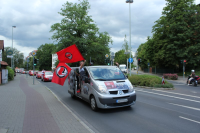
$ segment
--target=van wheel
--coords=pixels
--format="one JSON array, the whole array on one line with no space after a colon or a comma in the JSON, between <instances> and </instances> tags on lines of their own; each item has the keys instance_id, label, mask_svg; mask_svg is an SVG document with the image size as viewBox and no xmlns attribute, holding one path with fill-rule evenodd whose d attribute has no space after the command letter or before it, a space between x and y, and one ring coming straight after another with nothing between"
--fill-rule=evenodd
<instances>
[{"instance_id":1,"label":"van wheel","mask_svg":"<svg viewBox=\"0 0 200 133\"><path fill-rule=\"evenodd\" d=\"M75 99L76 98L75 93L75 92L74 90L74 94L71 94L71 98Z\"/></svg>"},{"instance_id":2,"label":"van wheel","mask_svg":"<svg viewBox=\"0 0 200 133\"><path fill-rule=\"evenodd\" d=\"M91 108L93 111L97 111L98 109L95 98L94 96L91 96L90 100L90 104Z\"/></svg>"}]
</instances>

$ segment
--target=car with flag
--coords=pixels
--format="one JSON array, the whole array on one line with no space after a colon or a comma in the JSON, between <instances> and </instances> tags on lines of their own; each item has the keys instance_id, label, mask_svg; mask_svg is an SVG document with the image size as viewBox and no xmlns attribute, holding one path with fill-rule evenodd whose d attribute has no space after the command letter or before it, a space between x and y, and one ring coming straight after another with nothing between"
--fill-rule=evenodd
<instances>
[{"instance_id":1,"label":"car with flag","mask_svg":"<svg viewBox=\"0 0 200 133\"><path fill-rule=\"evenodd\" d=\"M73 67L68 77L68 82L69 86L68 91L71 95L73 97L77 97L82 99L89 103L90 103L91 109L95 111L99 108L105 109L114 108L125 107L133 105L136 101L136 93L131 83L121 70L118 67L114 66L86 66L85 68L84 66L85 75L84 80L83 82L80 76L79 77L77 71L78 67Z\"/></svg>"},{"instance_id":2,"label":"car with flag","mask_svg":"<svg viewBox=\"0 0 200 133\"><path fill-rule=\"evenodd\" d=\"M46 81L51 81L53 76L53 75L52 71L45 71L43 75L41 76L41 80L45 82Z\"/></svg>"},{"instance_id":3,"label":"car with flag","mask_svg":"<svg viewBox=\"0 0 200 133\"><path fill-rule=\"evenodd\" d=\"M37 73L36 71L36 78L41 79L42 73L42 71L38 71Z\"/></svg>"}]
</instances>

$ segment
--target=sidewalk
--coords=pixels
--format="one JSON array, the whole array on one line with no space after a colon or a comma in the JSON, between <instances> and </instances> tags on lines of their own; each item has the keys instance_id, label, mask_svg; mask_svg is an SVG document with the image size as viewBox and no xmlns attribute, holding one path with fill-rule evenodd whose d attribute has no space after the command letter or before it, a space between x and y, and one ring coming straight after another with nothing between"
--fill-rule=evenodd
<instances>
[{"instance_id":1,"label":"sidewalk","mask_svg":"<svg viewBox=\"0 0 200 133\"><path fill-rule=\"evenodd\" d=\"M32 84L32 78L28 78L24 75L17 75L14 80L9 82L9 83L4 85L0 85L0 133L88 133L93 131L88 127L79 119L56 99L54 95L35 79L35 85Z\"/></svg>"}]
</instances>

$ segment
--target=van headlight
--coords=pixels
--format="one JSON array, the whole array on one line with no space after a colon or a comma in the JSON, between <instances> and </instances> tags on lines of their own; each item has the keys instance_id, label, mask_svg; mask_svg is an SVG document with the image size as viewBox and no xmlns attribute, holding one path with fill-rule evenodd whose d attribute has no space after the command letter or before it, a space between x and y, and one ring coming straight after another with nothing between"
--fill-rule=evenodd
<instances>
[{"instance_id":1,"label":"van headlight","mask_svg":"<svg viewBox=\"0 0 200 133\"><path fill-rule=\"evenodd\" d=\"M135 91L134 90L134 89L132 85L129 85L129 91L130 93Z\"/></svg>"},{"instance_id":2,"label":"van headlight","mask_svg":"<svg viewBox=\"0 0 200 133\"><path fill-rule=\"evenodd\" d=\"M100 93L104 94L108 94L107 88L104 86L98 86Z\"/></svg>"}]
</instances>

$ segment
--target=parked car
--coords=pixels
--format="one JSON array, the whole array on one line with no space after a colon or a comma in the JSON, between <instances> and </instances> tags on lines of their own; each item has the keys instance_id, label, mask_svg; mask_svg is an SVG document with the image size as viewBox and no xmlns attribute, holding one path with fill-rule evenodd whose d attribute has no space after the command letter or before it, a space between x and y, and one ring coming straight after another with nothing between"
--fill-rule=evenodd
<instances>
[{"instance_id":1,"label":"parked car","mask_svg":"<svg viewBox=\"0 0 200 133\"><path fill-rule=\"evenodd\" d=\"M41 79L42 73L42 71L38 71L36 74L36 78Z\"/></svg>"},{"instance_id":2,"label":"parked car","mask_svg":"<svg viewBox=\"0 0 200 133\"><path fill-rule=\"evenodd\" d=\"M76 72L78 68L73 68L68 77L68 81L69 87L68 91L71 95L72 98L77 97L84 100L89 103L90 103L91 109L95 111L99 108L105 109L114 108L124 107L133 105L136 101L136 93L131 83L121 70L118 67L114 66L87 66L84 68L85 72L85 78L84 82L79 82L81 81L80 76L75 75L75 70Z\"/></svg>"},{"instance_id":3,"label":"parked car","mask_svg":"<svg viewBox=\"0 0 200 133\"><path fill-rule=\"evenodd\" d=\"M34 71L34 75L36 75L38 71L36 71L38 70Z\"/></svg>"},{"instance_id":4,"label":"parked car","mask_svg":"<svg viewBox=\"0 0 200 133\"><path fill-rule=\"evenodd\" d=\"M26 74L26 72L24 71L20 72L23 74Z\"/></svg>"},{"instance_id":5,"label":"parked car","mask_svg":"<svg viewBox=\"0 0 200 133\"><path fill-rule=\"evenodd\" d=\"M45 70L44 75L41 76L41 80L45 82L46 81L51 81L53 76L53 75L52 71L46 71Z\"/></svg>"},{"instance_id":6,"label":"parked car","mask_svg":"<svg viewBox=\"0 0 200 133\"><path fill-rule=\"evenodd\" d=\"M29 70L29 75L32 76L33 76L33 70Z\"/></svg>"}]
</instances>

